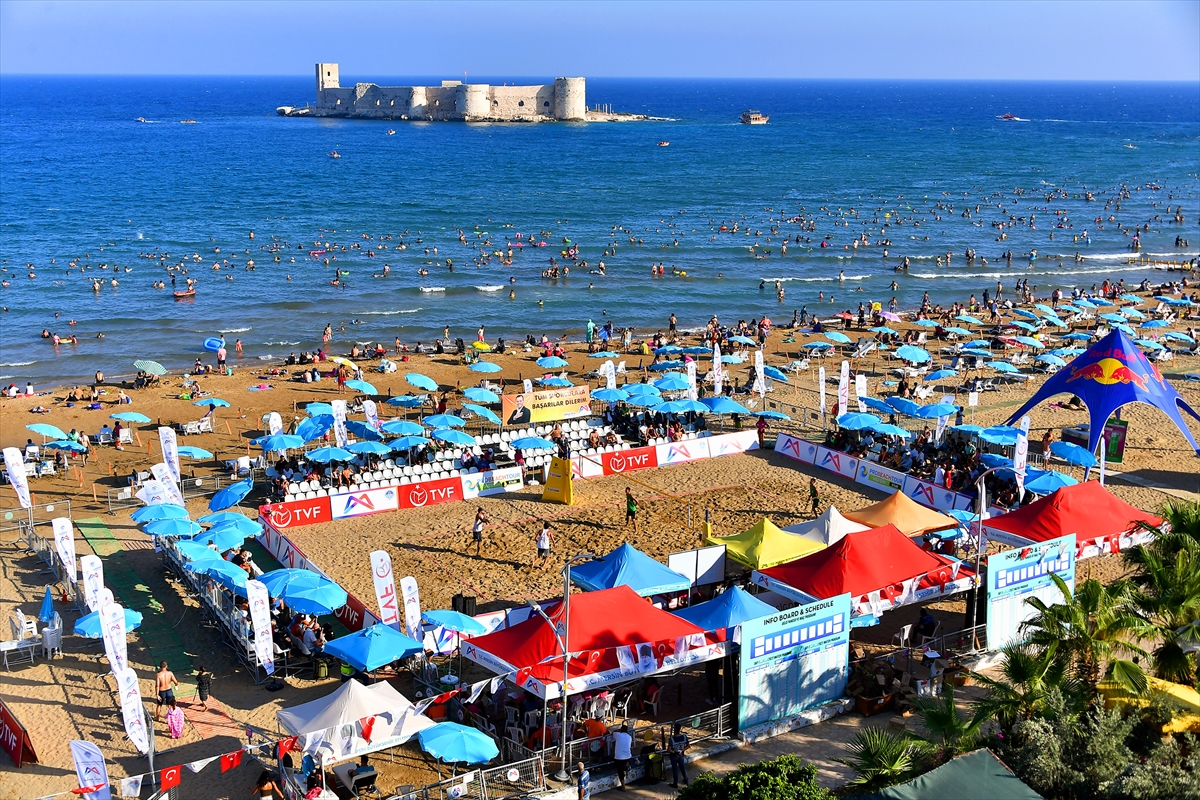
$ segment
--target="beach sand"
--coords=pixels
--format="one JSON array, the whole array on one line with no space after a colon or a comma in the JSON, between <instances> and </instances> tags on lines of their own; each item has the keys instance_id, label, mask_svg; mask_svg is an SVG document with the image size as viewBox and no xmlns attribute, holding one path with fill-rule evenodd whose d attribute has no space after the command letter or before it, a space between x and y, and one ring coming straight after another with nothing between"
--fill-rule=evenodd
<instances>
[{"instance_id":1,"label":"beach sand","mask_svg":"<svg viewBox=\"0 0 1200 800\"><path fill-rule=\"evenodd\" d=\"M539 488L466 502L293 529L288 534L314 562L370 606L374 604L367 553L382 546L391 553L397 572L417 577L424 608L447 608L456 593L475 595L481 611L555 597L563 591L555 563L578 552L604 554L626 540L656 558L701 544L700 524L709 513L717 535L741 532L766 515L782 526L807 518L807 479L816 476L823 506L831 502L844 512L876 502L883 493L764 451L576 483L576 506L541 504ZM156 768L228 752L244 740L239 726L250 723L274 731L274 711L324 695L336 687L336 679L319 682L290 679L287 689L274 694L254 685L213 630L201 627L197 605L164 579L159 558L123 510L107 515L106 490L125 484L122 476L160 460L155 424L137 426L141 445L98 449L88 464L61 476L31 481L37 503L70 501L73 517L99 517L123 545L123 559L163 605L163 614L183 643L193 664L204 663L217 674L213 692L234 720L205 742L190 724L182 740L171 742L160 724L158 747L175 746L175 753L159 755ZM0 798L28 798L76 787L66 740L86 737L104 749L114 778L147 770L124 737L102 646L67 634L64 657L0 674L0 694L28 729L42 764L13 771L6 756L0 756ZM1118 496L1140 508L1155 510L1173 496L1196 498L1200 480L1196 457L1181 434L1158 412L1144 405L1124 409L1130 432L1124 461L1107 485ZM250 365L232 361L235 375L201 378L204 389L230 402L231 408L217 410L216 433L181 438L180 444L196 444L227 460L247 453L247 440L261 434L261 416L275 409L287 419L303 402L337 397L335 383L305 384L271 381L271 391L251 391ZM95 411L61 406L66 391L0 402L0 444L23 446L28 423L44 422L95 433L114 411L137 410L164 424L200 418L202 410L176 397L181 378L171 375L159 388L130 392L134 404ZM16 606L35 616L46 583L33 558L1 545L0 614L8 616ZM480 377L449 357L412 356L398 374L365 376L382 392L408 393L403 371L422 372L445 386L474 385ZM223 775L213 763L198 775L184 774L185 785L203 786L204 797L244 797L260 770L252 763ZM1030 386L1003 387L982 397L972 421L982 425L1001 423L1034 388ZM405 748L397 766L379 758L382 785L429 782L437 777L426 762ZM768 401L816 409L815 359L812 369L768 395ZM1042 405L1031 412L1034 443L1045 429L1086 422L1086 413ZM1182 356L1164 372L1190 404L1200 408L1200 384L1183 382L1181 373L1197 369L1196 358ZM504 367L507 382L543 374L527 353L487 357ZM533 567L534 539L542 518L551 520L555 557L546 571ZM854 631L857 641L884 644L915 609L904 609L886 617L882 626ZM130 658L142 679L143 696L152 696L151 655L137 634L130 637ZM476 505L489 515L481 558L465 555ZM1121 572L1119 558L1082 561L1079 574L1110 580ZM767 344L767 363L779 365L794 359L799 343L783 344L777 331ZM637 531L624 527L622 495L629 485L642 505ZM601 363L573 349L568 357L573 375L592 370ZM937 603L944 629L951 631L962 602ZM211 474L216 463L184 461L184 473ZM869 358L871 393L877 395L882 363ZM12 488L0 486L0 509L17 507ZM188 503L194 517L206 512L206 498ZM649 357L624 356L631 371ZM53 408L46 416L28 413L35 404ZM86 541L77 537L78 553L91 552ZM842 359L826 359L830 375ZM798 430L799 422L771 430ZM77 615L64 613L68 630ZM391 416L395 410L381 403L381 413Z\"/></svg>"}]
</instances>

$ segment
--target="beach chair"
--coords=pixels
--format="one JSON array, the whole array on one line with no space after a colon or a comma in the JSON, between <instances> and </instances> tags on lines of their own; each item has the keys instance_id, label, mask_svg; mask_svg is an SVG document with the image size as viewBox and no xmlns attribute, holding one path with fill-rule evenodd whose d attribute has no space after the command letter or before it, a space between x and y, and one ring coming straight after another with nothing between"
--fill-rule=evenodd
<instances>
[{"instance_id":1,"label":"beach chair","mask_svg":"<svg viewBox=\"0 0 1200 800\"><path fill-rule=\"evenodd\" d=\"M1200 382L1200 373L1194 372L1189 372L1184 374L1184 380L1187 382Z\"/></svg>"},{"instance_id":2,"label":"beach chair","mask_svg":"<svg viewBox=\"0 0 1200 800\"><path fill-rule=\"evenodd\" d=\"M38 445L30 444L25 447L24 454L24 462L38 462L40 459L40 449Z\"/></svg>"},{"instance_id":3,"label":"beach chair","mask_svg":"<svg viewBox=\"0 0 1200 800\"><path fill-rule=\"evenodd\" d=\"M197 422L198 430L200 432L205 432L212 433L214 429L212 425L212 417L206 416Z\"/></svg>"},{"instance_id":4,"label":"beach chair","mask_svg":"<svg viewBox=\"0 0 1200 800\"><path fill-rule=\"evenodd\" d=\"M626 374L626 361L622 360L617 365L615 371L615 375L622 375Z\"/></svg>"},{"instance_id":5,"label":"beach chair","mask_svg":"<svg viewBox=\"0 0 1200 800\"><path fill-rule=\"evenodd\" d=\"M104 432L102 431L96 435L96 441L98 445L106 445L110 446L113 444L113 440L111 432Z\"/></svg>"},{"instance_id":6,"label":"beach chair","mask_svg":"<svg viewBox=\"0 0 1200 800\"><path fill-rule=\"evenodd\" d=\"M123 428L118 436L117 445L129 444L132 445L134 441L133 436L133 432L131 428Z\"/></svg>"},{"instance_id":7,"label":"beach chair","mask_svg":"<svg viewBox=\"0 0 1200 800\"><path fill-rule=\"evenodd\" d=\"M798 360L794 360L786 366L785 371L791 373L797 373L802 372L808 369L810 363L808 359L802 359Z\"/></svg>"},{"instance_id":8,"label":"beach chair","mask_svg":"<svg viewBox=\"0 0 1200 800\"><path fill-rule=\"evenodd\" d=\"M851 355L851 358L859 358L875 350L879 343L873 338L864 338L859 339L855 348Z\"/></svg>"},{"instance_id":9,"label":"beach chair","mask_svg":"<svg viewBox=\"0 0 1200 800\"><path fill-rule=\"evenodd\" d=\"M934 395L934 389L930 386L917 386L914 393L917 399L923 400L928 399Z\"/></svg>"},{"instance_id":10,"label":"beach chair","mask_svg":"<svg viewBox=\"0 0 1200 800\"><path fill-rule=\"evenodd\" d=\"M201 431L199 422L195 421L191 421L182 423L182 432L185 436L199 434Z\"/></svg>"}]
</instances>

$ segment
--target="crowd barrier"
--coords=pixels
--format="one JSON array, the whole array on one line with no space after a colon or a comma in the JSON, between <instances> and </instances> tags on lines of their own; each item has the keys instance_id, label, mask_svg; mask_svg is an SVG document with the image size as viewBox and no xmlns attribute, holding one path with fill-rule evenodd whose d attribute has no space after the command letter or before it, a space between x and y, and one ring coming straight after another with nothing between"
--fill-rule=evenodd
<instances>
[{"instance_id":1,"label":"crowd barrier","mask_svg":"<svg viewBox=\"0 0 1200 800\"><path fill-rule=\"evenodd\" d=\"M759 448L757 433L754 429L732 433L701 437L676 442L598 453L594 455L576 455L571 458L574 477L586 479L628 473L634 471L742 453Z\"/></svg>"}]
</instances>

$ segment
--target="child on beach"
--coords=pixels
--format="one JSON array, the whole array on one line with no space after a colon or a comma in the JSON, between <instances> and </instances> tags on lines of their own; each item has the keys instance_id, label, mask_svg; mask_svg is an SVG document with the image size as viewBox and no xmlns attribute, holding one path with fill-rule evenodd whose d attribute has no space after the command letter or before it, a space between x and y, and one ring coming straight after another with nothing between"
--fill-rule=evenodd
<instances>
[{"instance_id":1,"label":"child on beach","mask_svg":"<svg viewBox=\"0 0 1200 800\"><path fill-rule=\"evenodd\" d=\"M213 674L207 670L205 666L201 665L198 670L195 678L198 696L202 705L202 710L208 712L208 701L210 694Z\"/></svg>"},{"instance_id":2,"label":"child on beach","mask_svg":"<svg viewBox=\"0 0 1200 800\"><path fill-rule=\"evenodd\" d=\"M168 710L166 714L166 721L171 738L176 739L180 738L183 732L185 722L185 718L182 709L178 707L176 699L173 696L168 703Z\"/></svg>"},{"instance_id":3,"label":"child on beach","mask_svg":"<svg viewBox=\"0 0 1200 800\"><path fill-rule=\"evenodd\" d=\"M548 521L543 520L541 530L536 539L537 553L537 558L541 559L540 569L545 569L550 555L552 537Z\"/></svg>"}]
</instances>

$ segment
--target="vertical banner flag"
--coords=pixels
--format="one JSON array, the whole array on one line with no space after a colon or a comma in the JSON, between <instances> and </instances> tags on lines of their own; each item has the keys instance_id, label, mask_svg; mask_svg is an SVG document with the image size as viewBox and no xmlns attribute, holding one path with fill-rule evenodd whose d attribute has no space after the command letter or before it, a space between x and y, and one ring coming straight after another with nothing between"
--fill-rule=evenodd
<instances>
[{"instance_id":1,"label":"vertical banner flag","mask_svg":"<svg viewBox=\"0 0 1200 800\"><path fill-rule=\"evenodd\" d=\"M823 416L826 412L826 373L825 368L822 364L818 370L819 394L820 410Z\"/></svg>"},{"instance_id":2,"label":"vertical banner flag","mask_svg":"<svg viewBox=\"0 0 1200 800\"><path fill-rule=\"evenodd\" d=\"M177 445L176 431L169 426L160 426L158 430L164 462L170 470L172 476L177 484L181 482L181 473Z\"/></svg>"},{"instance_id":3,"label":"vertical banner flag","mask_svg":"<svg viewBox=\"0 0 1200 800\"><path fill-rule=\"evenodd\" d=\"M271 675L275 668L270 613L270 601L267 588L259 580L246 580L247 601L249 608L252 627L254 628L254 643L256 655L266 674Z\"/></svg>"},{"instance_id":4,"label":"vertical banner flag","mask_svg":"<svg viewBox=\"0 0 1200 800\"><path fill-rule=\"evenodd\" d=\"M370 560L375 593L380 613L380 621L398 631L400 630L400 615L391 560L389 555L386 551L378 550L370 553Z\"/></svg>"},{"instance_id":5,"label":"vertical banner flag","mask_svg":"<svg viewBox=\"0 0 1200 800\"><path fill-rule=\"evenodd\" d=\"M689 385L688 394L689 400L696 401L698 396L697 383L697 366L695 361L687 362L687 378Z\"/></svg>"},{"instance_id":6,"label":"vertical banner flag","mask_svg":"<svg viewBox=\"0 0 1200 800\"><path fill-rule=\"evenodd\" d=\"M855 376L855 397L857 402L858 412L866 412L866 406L862 399L868 395L867 378L865 374L860 373Z\"/></svg>"},{"instance_id":7,"label":"vertical banner flag","mask_svg":"<svg viewBox=\"0 0 1200 800\"><path fill-rule=\"evenodd\" d=\"M146 754L149 749L148 737L145 721L145 709L141 698L139 680L135 671L130 667L126 667L115 675L120 695L122 712L125 730L130 741L140 753Z\"/></svg>"},{"instance_id":8,"label":"vertical banner flag","mask_svg":"<svg viewBox=\"0 0 1200 800\"><path fill-rule=\"evenodd\" d=\"M3 455L8 478L16 493L21 507L28 508L32 506L29 490L23 455L17 448L9 447L3 449Z\"/></svg>"},{"instance_id":9,"label":"vertical banner flag","mask_svg":"<svg viewBox=\"0 0 1200 800\"><path fill-rule=\"evenodd\" d=\"M754 388L758 393L760 397L765 397L766 389L766 378L764 370L764 358L762 349L755 350L755 366L756 376Z\"/></svg>"},{"instance_id":10,"label":"vertical banner flag","mask_svg":"<svg viewBox=\"0 0 1200 800\"><path fill-rule=\"evenodd\" d=\"M367 424L373 429L378 430L380 425L378 417L377 403L373 400L365 399L362 404Z\"/></svg>"},{"instance_id":11,"label":"vertical banner flag","mask_svg":"<svg viewBox=\"0 0 1200 800\"><path fill-rule=\"evenodd\" d=\"M838 415L839 417L847 413L849 396L849 361L842 361L840 375L838 386Z\"/></svg>"},{"instance_id":12,"label":"vertical banner flag","mask_svg":"<svg viewBox=\"0 0 1200 800\"><path fill-rule=\"evenodd\" d=\"M617 388L616 368L611 360L606 360L602 366L601 373L606 379L606 388L611 390Z\"/></svg>"},{"instance_id":13,"label":"vertical banner flag","mask_svg":"<svg viewBox=\"0 0 1200 800\"><path fill-rule=\"evenodd\" d=\"M103 606L100 612L103 639L107 656L113 673L117 674L128 666L125 620L125 609L118 603L113 602Z\"/></svg>"},{"instance_id":14,"label":"vertical banner flag","mask_svg":"<svg viewBox=\"0 0 1200 800\"><path fill-rule=\"evenodd\" d=\"M406 576L400 580L400 588L403 600L406 632L409 637L419 642L423 640L420 633L421 611L418 587L415 578L411 576Z\"/></svg>"},{"instance_id":15,"label":"vertical banner flag","mask_svg":"<svg viewBox=\"0 0 1200 800\"><path fill-rule=\"evenodd\" d=\"M714 394L718 396L723 395L723 367L719 342L714 342L712 358L713 358L713 368Z\"/></svg>"},{"instance_id":16,"label":"vertical banner flag","mask_svg":"<svg viewBox=\"0 0 1200 800\"><path fill-rule=\"evenodd\" d=\"M533 391L533 388L531 379L523 379L523 389L525 393L529 393Z\"/></svg>"},{"instance_id":17,"label":"vertical banner flag","mask_svg":"<svg viewBox=\"0 0 1200 800\"><path fill-rule=\"evenodd\" d=\"M76 554L74 538L74 532L71 520L65 517L58 517L51 521L55 542L56 550L63 565L64 572L73 584L77 582Z\"/></svg>"},{"instance_id":18,"label":"vertical banner flag","mask_svg":"<svg viewBox=\"0 0 1200 800\"><path fill-rule=\"evenodd\" d=\"M1013 468L1018 489L1018 500L1024 499L1024 491L1025 476L1028 457L1028 435L1030 424L1030 417L1026 415L1021 419L1015 447Z\"/></svg>"},{"instance_id":19,"label":"vertical banner flag","mask_svg":"<svg viewBox=\"0 0 1200 800\"><path fill-rule=\"evenodd\" d=\"M70 740L69 745L73 758L79 784L81 789L95 787L94 791L82 793L83 800L109 800L112 796L103 754L95 744L81 740Z\"/></svg>"},{"instance_id":20,"label":"vertical banner flag","mask_svg":"<svg viewBox=\"0 0 1200 800\"><path fill-rule=\"evenodd\" d=\"M103 564L99 557L90 554L79 557L80 567L82 571L82 579L85 601L90 611L97 611L100 607L101 592L103 588Z\"/></svg>"},{"instance_id":21,"label":"vertical banner flag","mask_svg":"<svg viewBox=\"0 0 1200 800\"><path fill-rule=\"evenodd\" d=\"M948 423L949 417L944 415L938 417L937 420L935 435L935 441L941 441Z\"/></svg>"},{"instance_id":22,"label":"vertical banner flag","mask_svg":"<svg viewBox=\"0 0 1200 800\"><path fill-rule=\"evenodd\" d=\"M347 408L345 400L336 399L331 401L331 406L333 411L334 423L334 431L337 446L344 448L348 442L348 437L346 427Z\"/></svg>"},{"instance_id":23,"label":"vertical banner flag","mask_svg":"<svg viewBox=\"0 0 1200 800\"><path fill-rule=\"evenodd\" d=\"M268 417L267 427L269 435L275 435L283 432L283 425L281 417L278 412L272 411Z\"/></svg>"},{"instance_id":24,"label":"vertical banner flag","mask_svg":"<svg viewBox=\"0 0 1200 800\"><path fill-rule=\"evenodd\" d=\"M170 503L181 505L185 505L185 502L174 477L168 465L160 462L151 466L151 472L155 480L160 484Z\"/></svg>"},{"instance_id":25,"label":"vertical banner flag","mask_svg":"<svg viewBox=\"0 0 1200 800\"><path fill-rule=\"evenodd\" d=\"M148 480L143 482L141 488L136 492L134 496L146 505L153 505L171 502L171 497L161 483L156 480Z\"/></svg>"}]
</instances>

